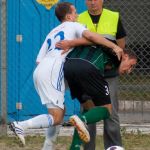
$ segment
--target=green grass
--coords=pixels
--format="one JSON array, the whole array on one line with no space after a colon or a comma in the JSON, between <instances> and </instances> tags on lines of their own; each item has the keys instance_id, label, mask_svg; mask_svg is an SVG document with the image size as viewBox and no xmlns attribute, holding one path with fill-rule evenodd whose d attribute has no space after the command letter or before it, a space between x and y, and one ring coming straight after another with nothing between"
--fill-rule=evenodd
<instances>
[{"instance_id":1,"label":"green grass","mask_svg":"<svg viewBox=\"0 0 150 150\"><path fill-rule=\"evenodd\" d=\"M24 147L23 148L15 137L6 137L2 136L4 137L0 137L0 150L36 150L41 150L42 145L44 140L44 137L40 136L30 136L26 137L26 146ZM138 134L134 134L130 133L131 134L123 133L122 138L123 136L123 144L126 150L150 150L150 135L143 135L139 132ZM56 150L69 150L69 146L72 138L67 136L68 137L58 137L56 144ZM97 142L96 150L103 150L103 140L102 136L97 136Z\"/></svg>"}]
</instances>

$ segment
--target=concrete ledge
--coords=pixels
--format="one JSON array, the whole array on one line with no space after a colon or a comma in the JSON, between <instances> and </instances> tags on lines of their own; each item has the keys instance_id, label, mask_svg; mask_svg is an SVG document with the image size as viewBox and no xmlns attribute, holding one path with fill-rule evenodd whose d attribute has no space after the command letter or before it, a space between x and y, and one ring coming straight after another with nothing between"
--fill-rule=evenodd
<instances>
[{"instance_id":1,"label":"concrete ledge","mask_svg":"<svg viewBox=\"0 0 150 150\"><path fill-rule=\"evenodd\" d=\"M122 111L131 111L136 110L134 111L139 111L142 112L140 111L150 112L150 101L130 101L124 100L126 101L119 101L119 110Z\"/></svg>"}]
</instances>

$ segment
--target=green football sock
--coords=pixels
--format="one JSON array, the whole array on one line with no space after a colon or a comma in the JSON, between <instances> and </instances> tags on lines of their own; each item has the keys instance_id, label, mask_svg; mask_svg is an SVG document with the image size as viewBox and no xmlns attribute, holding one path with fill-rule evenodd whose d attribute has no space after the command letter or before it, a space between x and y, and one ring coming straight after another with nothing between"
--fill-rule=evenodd
<instances>
[{"instance_id":1,"label":"green football sock","mask_svg":"<svg viewBox=\"0 0 150 150\"><path fill-rule=\"evenodd\" d=\"M82 140L80 138L76 129L74 129L74 132L72 142L70 148L70 150L80 150L81 144L82 144ZM86 110L85 109L82 113L82 115L88 111Z\"/></svg>"},{"instance_id":2,"label":"green football sock","mask_svg":"<svg viewBox=\"0 0 150 150\"><path fill-rule=\"evenodd\" d=\"M72 142L70 148L70 150L80 150L80 145L81 147L82 141L80 139L80 138L76 129L74 129L74 132Z\"/></svg>"},{"instance_id":3,"label":"green football sock","mask_svg":"<svg viewBox=\"0 0 150 150\"><path fill-rule=\"evenodd\" d=\"M107 108L103 107L97 107L93 108L88 111L85 110L80 116L79 114L79 117L80 119L88 124L94 123L99 121L102 120L109 118L110 114ZM73 139L71 145L70 150L80 150L80 145L81 147L82 141L80 139L80 138L76 129L74 131Z\"/></svg>"},{"instance_id":4,"label":"green football sock","mask_svg":"<svg viewBox=\"0 0 150 150\"><path fill-rule=\"evenodd\" d=\"M82 115L83 114L79 115L79 118L87 124L90 124L95 123L101 120L103 120L109 118L110 114L107 108L103 107L95 107L91 109Z\"/></svg>"}]
</instances>

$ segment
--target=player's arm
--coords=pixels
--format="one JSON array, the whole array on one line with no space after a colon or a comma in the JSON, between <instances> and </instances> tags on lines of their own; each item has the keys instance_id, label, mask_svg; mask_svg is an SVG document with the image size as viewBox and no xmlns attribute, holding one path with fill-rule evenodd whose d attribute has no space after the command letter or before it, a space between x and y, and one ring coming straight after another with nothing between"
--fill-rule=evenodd
<instances>
[{"instance_id":1,"label":"player's arm","mask_svg":"<svg viewBox=\"0 0 150 150\"><path fill-rule=\"evenodd\" d=\"M118 46L122 48L123 50L125 47L125 38L119 38L121 39L117 39L117 41L116 41Z\"/></svg>"},{"instance_id":2,"label":"player's arm","mask_svg":"<svg viewBox=\"0 0 150 150\"><path fill-rule=\"evenodd\" d=\"M88 40L97 44L106 46L107 47L112 49L116 54L119 60L120 60L123 53L123 49L122 49L118 46L112 42L106 39L100 35L96 33L88 31L89 30L85 30L82 35L84 36L82 37L84 37Z\"/></svg>"},{"instance_id":3,"label":"player's arm","mask_svg":"<svg viewBox=\"0 0 150 150\"><path fill-rule=\"evenodd\" d=\"M76 47L74 46L87 45L92 45L93 43L85 38L83 36L82 38L78 38L73 40L63 40L59 42L56 43L56 47L63 49L62 55L63 54L69 50L71 48Z\"/></svg>"},{"instance_id":4,"label":"player's arm","mask_svg":"<svg viewBox=\"0 0 150 150\"><path fill-rule=\"evenodd\" d=\"M76 46L85 45L90 45L94 44L94 43L83 37L82 38L78 38L73 40L68 40L68 44L71 48ZM62 42L64 42L63 40ZM67 41L67 40L66 39L66 41ZM67 44L67 43L66 42L66 44Z\"/></svg>"}]
</instances>

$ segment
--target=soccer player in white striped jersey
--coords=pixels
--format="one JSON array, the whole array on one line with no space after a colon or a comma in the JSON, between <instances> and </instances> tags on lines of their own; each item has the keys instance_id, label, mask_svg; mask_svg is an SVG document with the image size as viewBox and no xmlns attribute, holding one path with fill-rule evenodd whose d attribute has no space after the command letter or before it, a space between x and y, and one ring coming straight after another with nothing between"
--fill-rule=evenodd
<instances>
[{"instance_id":1,"label":"soccer player in white striped jersey","mask_svg":"<svg viewBox=\"0 0 150 150\"><path fill-rule=\"evenodd\" d=\"M66 55L73 49L71 49L67 52L62 54L63 50L58 48L55 46L58 41L65 40L71 40L83 37L97 44L101 44L113 49L119 59L121 56L123 51L121 48L97 34L89 31L82 25L76 22L77 16L76 9L71 3L67 2L63 2L57 4L55 11L56 16L61 23L48 34L40 50L36 60L38 64L33 74L34 84L38 94L39 94L42 104L46 106L48 110L48 114L42 114L28 120L17 122L12 122L10 126L11 130L16 134L25 146L24 130L34 128L51 128L54 126L61 124L64 116L64 93L65 89L63 67L65 60ZM84 141L81 136L86 137L86 142L88 142L90 138L87 130L82 121L79 118L78 122L77 127L80 131L81 139Z\"/></svg>"}]
</instances>

